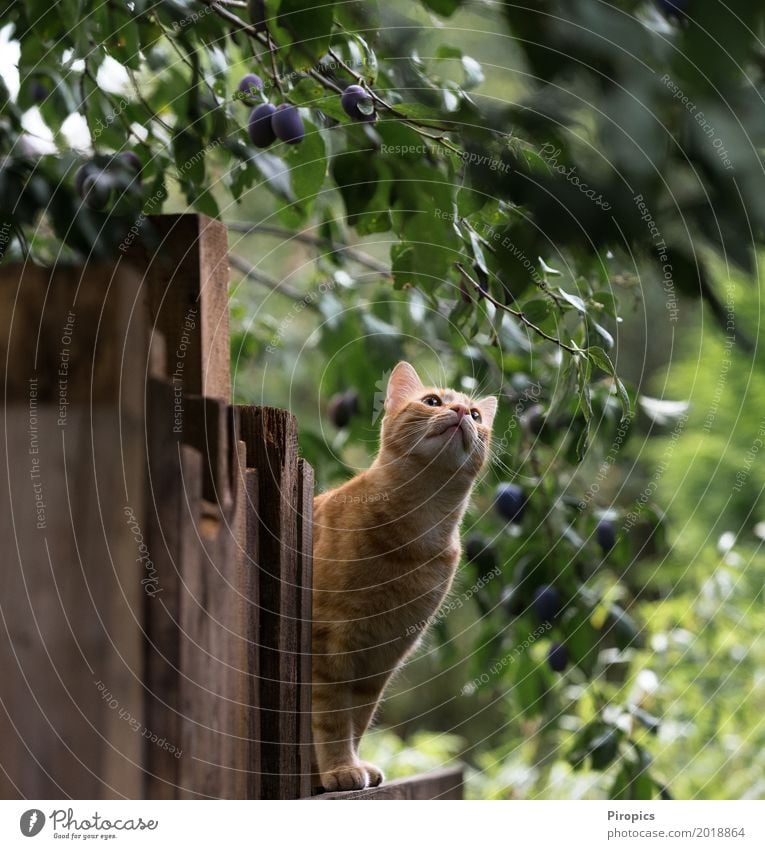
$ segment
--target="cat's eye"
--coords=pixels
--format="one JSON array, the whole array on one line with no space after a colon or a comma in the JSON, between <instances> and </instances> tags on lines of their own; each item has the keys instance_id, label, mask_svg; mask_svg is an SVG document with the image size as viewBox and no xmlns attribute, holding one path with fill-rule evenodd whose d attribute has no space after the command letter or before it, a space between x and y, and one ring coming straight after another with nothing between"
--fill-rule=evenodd
<instances>
[{"instance_id":1,"label":"cat's eye","mask_svg":"<svg viewBox=\"0 0 765 849\"><path fill-rule=\"evenodd\" d=\"M442 406L442 402L443 403L439 397L435 395L428 395L422 399L422 403L429 406L433 407L437 407Z\"/></svg>"},{"instance_id":2,"label":"cat's eye","mask_svg":"<svg viewBox=\"0 0 765 849\"><path fill-rule=\"evenodd\" d=\"M470 410L470 414L472 419L477 422L481 422L481 415L479 411L474 408Z\"/></svg>"}]
</instances>

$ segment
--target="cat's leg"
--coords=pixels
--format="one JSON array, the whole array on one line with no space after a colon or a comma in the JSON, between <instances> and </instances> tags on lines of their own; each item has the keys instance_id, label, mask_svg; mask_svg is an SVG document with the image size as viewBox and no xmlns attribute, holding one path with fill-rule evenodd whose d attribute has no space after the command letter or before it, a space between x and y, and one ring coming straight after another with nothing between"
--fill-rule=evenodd
<instances>
[{"instance_id":1,"label":"cat's leg","mask_svg":"<svg viewBox=\"0 0 765 849\"><path fill-rule=\"evenodd\" d=\"M327 791L364 789L368 782L367 773L356 755L353 736L352 683L337 676L328 676L328 670L321 665L314 667L312 695L312 726L317 766L322 786Z\"/></svg>"},{"instance_id":2,"label":"cat's leg","mask_svg":"<svg viewBox=\"0 0 765 849\"><path fill-rule=\"evenodd\" d=\"M362 679L355 682L352 692L354 749L357 756L361 739L369 726L378 707L380 698L384 689L388 676ZM367 773L370 786L377 786L383 781L384 776L381 770L375 765L365 761L360 761Z\"/></svg>"}]
</instances>

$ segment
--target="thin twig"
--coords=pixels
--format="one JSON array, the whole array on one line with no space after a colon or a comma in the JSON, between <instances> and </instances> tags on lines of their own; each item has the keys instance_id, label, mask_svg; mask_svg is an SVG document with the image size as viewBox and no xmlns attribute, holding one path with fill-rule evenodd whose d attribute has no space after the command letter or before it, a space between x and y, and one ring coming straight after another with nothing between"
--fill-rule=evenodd
<instances>
[{"instance_id":1,"label":"thin twig","mask_svg":"<svg viewBox=\"0 0 765 849\"><path fill-rule=\"evenodd\" d=\"M408 119L402 119L402 122L413 128L419 135L437 142L458 155L462 154L461 150L449 140L442 135L433 135L428 133L419 125Z\"/></svg>"},{"instance_id":2,"label":"thin twig","mask_svg":"<svg viewBox=\"0 0 765 849\"><path fill-rule=\"evenodd\" d=\"M315 304L307 301L302 293L288 284L278 280L253 266L246 260L238 255L232 253L228 256L230 264L239 271L243 273L245 277L264 286L277 294L282 295L296 301L305 301L307 307L316 309Z\"/></svg>"},{"instance_id":3,"label":"thin twig","mask_svg":"<svg viewBox=\"0 0 765 849\"><path fill-rule=\"evenodd\" d=\"M82 100L81 109L82 107L82 113L89 131L90 133L90 119L89 110L87 102L88 97L85 85L86 75L82 74L79 81L80 93ZM87 68L87 57L83 60L85 68Z\"/></svg>"},{"instance_id":4,"label":"thin twig","mask_svg":"<svg viewBox=\"0 0 765 849\"><path fill-rule=\"evenodd\" d=\"M108 92L103 91L100 87L95 76L85 62L83 73L101 93L111 105L113 114L120 120L127 134L134 137L140 145L149 150L150 148L146 141L133 129L131 124L126 119L119 105L114 103Z\"/></svg>"},{"instance_id":5,"label":"thin twig","mask_svg":"<svg viewBox=\"0 0 765 849\"><path fill-rule=\"evenodd\" d=\"M276 62L276 47L269 33L267 33L268 50L272 71L273 82L280 95L284 98L284 90L283 90Z\"/></svg>"},{"instance_id":6,"label":"thin twig","mask_svg":"<svg viewBox=\"0 0 765 849\"><path fill-rule=\"evenodd\" d=\"M519 319L522 323L539 336L555 344L573 355L579 355L584 353L566 344L556 337L552 336L544 331L528 319L521 311L515 310L497 300L488 292L483 289L480 285L467 271L461 263L457 262L455 266L480 295L485 298L496 307Z\"/></svg>"},{"instance_id":7,"label":"thin twig","mask_svg":"<svg viewBox=\"0 0 765 849\"><path fill-rule=\"evenodd\" d=\"M13 227L17 237L22 255L25 261L29 261L31 257L30 247L28 241L21 225L16 223Z\"/></svg>"},{"instance_id":8,"label":"thin twig","mask_svg":"<svg viewBox=\"0 0 765 849\"><path fill-rule=\"evenodd\" d=\"M237 28L243 30L249 35L265 47L268 48L267 38L253 26L245 22L237 15L229 11L218 4L217 0L200 0L201 3L212 10L217 15L230 23L235 24Z\"/></svg>"},{"instance_id":9,"label":"thin twig","mask_svg":"<svg viewBox=\"0 0 765 849\"><path fill-rule=\"evenodd\" d=\"M172 134L174 129L162 119L159 115L150 105L143 95L140 89L135 73L133 69L128 68L127 71L129 77L136 95L139 101L149 113L151 119L156 120L166 130Z\"/></svg>"},{"instance_id":10,"label":"thin twig","mask_svg":"<svg viewBox=\"0 0 765 849\"><path fill-rule=\"evenodd\" d=\"M541 280L535 271L531 276L534 284L556 304L562 312L564 299L555 293L549 286L546 280ZM496 247L483 237L463 215L459 219L460 225L464 227L478 238L487 250L496 255Z\"/></svg>"},{"instance_id":11,"label":"thin twig","mask_svg":"<svg viewBox=\"0 0 765 849\"><path fill-rule=\"evenodd\" d=\"M180 48L168 31L157 18L157 22L171 47L178 56L181 62L182 62L194 72L194 66L185 53ZM213 98L213 99L217 100L217 94L204 75L202 75L202 79Z\"/></svg>"},{"instance_id":12,"label":"thin twig","mask_svg":"<svg viewBox=\"0 0 765 849\"><path fill-rule=\"evenodd\" d=\"M306 72L313 78L316 79L319 83L325 87L334 90L337 94L342 94L343 89L332 81L327 79L316 70L312 68Z\"/></svg>"},{"instance_id":13,"label":"thin twig","mask_svg":"<svg viewBox=\"0 0 765 849\"><path fill-rule=\"evenodd\" d=\"M363 76L349 65L338 55L334 49L330 47L327 52L336 63L368 91L373 100L387 110L395 113L395 109L388 103L376 92L371 87ZM398 113L400 117L407 117Z\"/></svg>"},{"instance_id":14,"label":"thin twig","mask_svg":"<svg viewBox=\"0 0 765 849\"><path fill-rule=\"evenodd\" d=\"M390 269L387 264L352 246L310 233L304 231L296 232L278 226L265 224L255 224L240 222L231 222L226 225L230 230L243 233L258 233L300 242L319 248L325 248L334 253L340 253L345 255L352 261L386 277L391 277Z\"/></svg>"}]
</instances>

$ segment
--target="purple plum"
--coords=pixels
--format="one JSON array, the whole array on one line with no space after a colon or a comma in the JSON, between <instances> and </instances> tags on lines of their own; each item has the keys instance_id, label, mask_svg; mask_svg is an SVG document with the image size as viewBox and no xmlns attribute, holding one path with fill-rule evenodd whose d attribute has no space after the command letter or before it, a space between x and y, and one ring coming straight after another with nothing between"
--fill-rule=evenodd
<instances>
[{"instance_id":1,"label":"purple plum","mask_svg":"<svg viewBox=\"0 0 765 849\"><path fill-rule=\"evenodd\" d=\"M253 145L259 148L266 148L274 142L276 137L272 123L272 118L277 110L271 103L265 103L257 106L251 112L248 123L248 132Z\"/></svg>"}]
</instances>

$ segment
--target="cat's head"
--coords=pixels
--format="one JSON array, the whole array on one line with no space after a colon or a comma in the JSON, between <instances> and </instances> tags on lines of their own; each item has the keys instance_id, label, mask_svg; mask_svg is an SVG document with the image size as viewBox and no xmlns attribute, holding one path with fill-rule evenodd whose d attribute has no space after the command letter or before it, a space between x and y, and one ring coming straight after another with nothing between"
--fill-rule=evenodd
<instances>
[{"instance_id":1,"label":"cat's head","mask_svg":"<svg viewBox=\"0 0 765 849\"><path fill-rule=\"evenodd\" d=\"M381 440L383 452L389 459L404 458L420 460L424 466L433 464L451 474L460 470L476 475L489 455L491 431L498 400L491 396L475 400L459 391L423 385L413 366L401 361L394 369L388 381Z\"/></svg>"}]
</instances>

